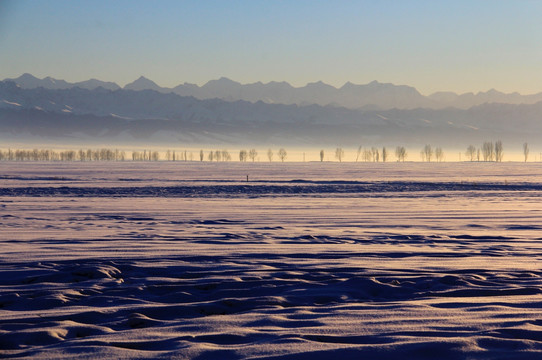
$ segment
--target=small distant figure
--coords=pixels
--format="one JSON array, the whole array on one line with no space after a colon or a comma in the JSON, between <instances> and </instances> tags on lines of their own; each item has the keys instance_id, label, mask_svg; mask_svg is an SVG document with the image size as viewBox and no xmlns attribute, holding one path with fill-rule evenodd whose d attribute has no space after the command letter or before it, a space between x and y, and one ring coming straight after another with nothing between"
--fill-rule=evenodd
<instances>
[{"instance_id":1,"label":"small distant figure","mask_svg":"<svg viewBox=\"0 0 542 360\"><path fill-rule=\"evenodd\" d=\"M246 177L246 181L249 182L249 176L247 173Z\"/></svg>"}]
</instances>

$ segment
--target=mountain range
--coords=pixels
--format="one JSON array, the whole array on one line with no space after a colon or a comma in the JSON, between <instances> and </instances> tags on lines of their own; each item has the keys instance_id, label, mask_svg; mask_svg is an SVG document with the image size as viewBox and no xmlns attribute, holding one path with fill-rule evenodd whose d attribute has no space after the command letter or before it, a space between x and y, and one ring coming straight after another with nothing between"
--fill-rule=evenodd
<instances>
[{"instance_id":1,"label":"mountain range","mask_svg":"<svg viewBox=\"0 0 542 360\"><path fill-rule=\"evenodd\" d=\"M123 90L153 90L165 94L172 93L182 96L191 96L201 100L217 98L229 102L241 100L252 102L262 101L271 104L285 104L308 105L313 104L325 106L345 107L351 109L383 110L394 109L414 109L418 108L439 109L450 107L466 109L487 103L526 104L533 104L542 100L542 92L530 95L522 95L516 92L512 93L503 93L493 89L485 92L457 94L452 92L439 92L426 96L418 92L414 87L374 81L363 85L358 85L348 82L339 88L320 82L310 83L303 87L294 87L286 82L278 82L243 84L224 77L217 80L212 80L201 86L186 83L170 88L162 87L152 81L142 76L136 80L124 86ZM118 90L122 88L115 83L93 79L76 83L72 83L47 77L43 79L39 79L30 74L26 73L17 78L4 80L14 82L25 89L32 89L42 87L46 89L68 89L77 87L91 90L101 87L108 90Z\"/></svg>"},{"instance_id":2,"label":"mountain range","mask_svg":"<svg viewBox=\"0 0 542 360\"><path fill-rule=\"evenodd\" d=\"M542 101L534 104L518 104L488 103L463 109L449 107L442 109L421 108L407 109L378 109L374 107L351 109L334 105L309 104L305 105L269 103L262 101L251 102L246 100L200 99L193 96L182 96L172 92L165 93L154 89L141 89L136 86L145 84L141 81L126 87L106 89L103 85L89 89L88 83L78 86L67 86L57 81L51 82L62 88L50 89L43 86L31 88L20 85L13 81L0 81L0 139L4 144L16 141L88 144L104 143L173 146L183 144L217 146L269 146L273 145L313 147L328 146L402 146L417 147L429 143L456 149L463 149L470 144L479 144L486 140L500 139L517 148L525 141L536 143L542 133Z\"/></svg>"}]
</instances>

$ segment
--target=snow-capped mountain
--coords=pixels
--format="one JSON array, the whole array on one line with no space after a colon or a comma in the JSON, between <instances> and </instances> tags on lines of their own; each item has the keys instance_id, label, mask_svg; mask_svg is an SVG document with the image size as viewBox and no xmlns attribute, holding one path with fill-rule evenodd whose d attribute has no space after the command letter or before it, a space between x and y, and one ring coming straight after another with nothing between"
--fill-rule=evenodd
<instances>
[{"instance_id":1,"label":"snow-capped mountain","mask_svg":"<svg viewBox=\"0 0 542 360\"><path fill-rule=\"evenodd\" d=\"M67 89L77 87L91 90L100 87L109 90L116 90L121 88L118 85L112 82L108 82L92 79L86 81L71 83L61 80L54 79L50 77L46 77L42 79L37 78L28 73L26 73L17 78L11 79L5 79L5 81L12 81L26 89L32 89L40 87L47 89Z\"/></svg>"},{"instance_id":2,"label":"snow-capped mountain","mask_svg":"<svg viewBox=\"0 0 542 360\"><path fill-rule=\"evenodd\" d=\"M107 90L101 87L90 90L77 87L64 89L24 88L11 81L2 81L0 85L0 132L3 140L31 135L51 138L72 139L85 138L95 141L116 141L127 134L132 140L136 138L158 143L179 141L195 143L253 143L260 144L277 143L315 146L340 144L352 146L357 144L378 145L439 143L443 146L463 147L467 143L479 143L487 139L500 139L518 143L525 141L537 142L542 130L540 118L542 103L517 105L509 104L485 104L466 109L447 108L443 109L351 109L336 106L271 104L260 101L228 101L217 99L202 100L173 93L163 93L153 90ZM311 86L319 90L326 85L317 83ZM277 83L279 88L286 85Z\"/></svg>"},{"instance_id":3,"label":"snow-capped mountain","mask_svg":"<svg viewBox=\"0 0 542 360\"><path fill-rule=\"evenodd\" d=\"M339 88L320 82L310 83L302 87L294 87L286 82L278 82L243 84L224 77L216 80L212 80L201 86L194 84L184 83L172 88L162 87L151 80L142 76L136 80L124 86L124 90L153 90L164 94L172 93L183 96L191 96L201 100L210 99L219 99L232 102L242 100L252 102L262 101L269 104L303 105L314 104L324 106L346 107L352 109L370 109L377 110L426 108L441 109L451 107L466 109L487 103L526 104L533 104L542 100L542 93L527 95L516 93L506 94L493 89L486 92L458 94L451 92L438 92L425 97L412 87L374 81L363 85L359 85L348 82ZM39 79L29 74L24 74L16 79L8 79L27 89L42 87L46 89L66 89L76 87L91 90L100 87L110 90L117 90L121 88L116 84L93 79L76 83L69 83L63 80L57 80L50 77Z\"/></svg>"}]
</instances>

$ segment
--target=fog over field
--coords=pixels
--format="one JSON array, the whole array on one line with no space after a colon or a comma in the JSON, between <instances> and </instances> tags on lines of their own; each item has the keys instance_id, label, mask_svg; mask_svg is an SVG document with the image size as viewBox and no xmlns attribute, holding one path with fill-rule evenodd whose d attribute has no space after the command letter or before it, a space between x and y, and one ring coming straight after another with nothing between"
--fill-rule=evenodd
<instances>
[{"instance_id":1,"label":"fog over field","mask_svg":"<svg viewBox=\"0 0 542 360\"><path fill-rule=\"evenodd\" d=\"M2 236L0 242L0 352L4 358L126 358L251 359L408 358L532 359L542 352L540 244L542 177L538 163L227 163L168 162L6 163L2 163L0 198Z\"/></svg>"}]
</instances>

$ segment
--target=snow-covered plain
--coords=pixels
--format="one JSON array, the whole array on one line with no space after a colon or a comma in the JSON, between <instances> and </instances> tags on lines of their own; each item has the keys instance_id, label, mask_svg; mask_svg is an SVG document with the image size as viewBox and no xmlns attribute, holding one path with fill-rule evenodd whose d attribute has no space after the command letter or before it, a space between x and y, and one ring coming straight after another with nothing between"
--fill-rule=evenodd
<instances>
[{"instance_id":1,"label":"snow-covered plain","mask_svg":"<svg viewBox=\"0 0 542 360\"><path fill-rule=\"evenodd\" d=\"M125 163L0 163L0 357L55 358L306 359L516 359L542 358L542 164L533 163L184 163Z\"/></svg>"}]
</instances>

